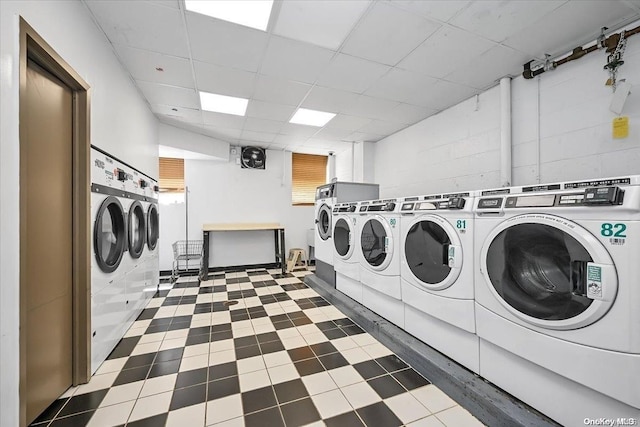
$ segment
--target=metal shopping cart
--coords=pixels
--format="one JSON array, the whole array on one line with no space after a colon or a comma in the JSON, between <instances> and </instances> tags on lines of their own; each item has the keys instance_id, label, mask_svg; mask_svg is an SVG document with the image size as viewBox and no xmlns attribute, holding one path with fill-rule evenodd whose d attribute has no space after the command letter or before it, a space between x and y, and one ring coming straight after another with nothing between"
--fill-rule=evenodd
<instances>
[{"instance_id":1,"label":"metal shopping cart","mask_svg":"<svg viewBox=\"0 0 640 427\"><path fill-rule=\"evenodd\" d=\"M174 282L180 277L180 272L193 272L195 267L198 271L201 269L203 256L203 240L181 240L173 243L172 245L174 257L172 271L171 281Z\"/></svg>"}]
</instances>

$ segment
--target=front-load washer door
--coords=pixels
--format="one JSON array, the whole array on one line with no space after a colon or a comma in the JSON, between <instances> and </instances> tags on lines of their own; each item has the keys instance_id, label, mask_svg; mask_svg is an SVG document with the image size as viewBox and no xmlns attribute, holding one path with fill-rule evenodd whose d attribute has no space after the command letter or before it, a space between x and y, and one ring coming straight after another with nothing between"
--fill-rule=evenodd
<instances>
[{"instance_id":1,"label":"front-load washer door","mask_svg":"<svg viewBox=\"0 0 640 427\"><path fill-rule=\"evenodd\" d=\"M147 214L147 245L149 250L153 250L156 248L159 236L159 223L158 212L157 208L155 204L150 204Z\"/></svg>"},{"instance_id":2,"label":"front-load washer door","mask_svg":"<svg viewBox=\"0 0 640 427\"><path fill-rule=\"evenodd\" d=\"M364 259L370 268L379 271L385 269L390 263L393 256L394 245L392 231L387 221L382 216L376 215L366 221L361 228L360 239L361 248Z\"/></svg>"},{"instance_id":3,"label":"front-load washer door","mask_svg":"<svg viewBox=\"0 0 640 427\"><path fill-rule=\"evenodd\" d=\"M404 240L404 261L413 276L414 282L428 290L437 291L449 288L459 277L463 262L462 248L456 231L446 219L435 215L421 215L408 225Z\"/></svg>"},{"instance_id":4,"label":"front-load washer door","mask_svg":"<svg viewBox=\"0 0 640 427\"><path fill-rule=\"evenodd\" d=\"M354 237L354 228L351 219L344 217L339 217L336 221L333 230L332 240L333 240L336 253L341 259L346 260L352 256L354 249L353 239Z\"/></svg>"},{"instance_id":5,"label":"front-load washer door","mask_svg":"<svg viewBox=\"0 0 640 427\"><path fill-rule=\"evenodd\" d=\"M317 227L317 231L322 240L326 240L331 237L331 216L332 214L331 209L328 205L324 204L319 208L316 220Z\"/></svg>"},{"instance_id":6,"label":"front-load washer door","mask_svg":"<svg viewBox=\"0 0 640 427\"><path fill-rule=\"evenodd\" d=\"M127 244L126 225L124 212L121 204L116 197L110 196L103 201L99 209L95 219L94 230L94 250L97 263L99 267L103 272L108 273L114 272L118 267L122 259Z\"/></svg>"},{"instance_id":7,"label":"front-load washer door","mask_svg":"<svg viewBox=\"0 0 640 427\"><path fill-rule=\"evenodd\" d=\"M602 244L588 231L579 225L563 218L550 215L530 214L517 216L501 223L486 239L481 254L481 266L485 279L494 295L511 313L533 325L557 330L574 329L588 325L598 320L609 310L616 296L618 284L616 269L609 254Z\"/></svg>"},{"instance_id":8,"label":"front-load washer door","mask_svg":"<svg viewBox=\"0 0 640 427\"><path fill-rule=\"evenodd\" d=\"M136 201L130 206L128 217L128 245L129 253L133 259L137 259L140 257L144 249L146 237L146 223L144 210L140 202Z\"/></svg>"}]
</instances>

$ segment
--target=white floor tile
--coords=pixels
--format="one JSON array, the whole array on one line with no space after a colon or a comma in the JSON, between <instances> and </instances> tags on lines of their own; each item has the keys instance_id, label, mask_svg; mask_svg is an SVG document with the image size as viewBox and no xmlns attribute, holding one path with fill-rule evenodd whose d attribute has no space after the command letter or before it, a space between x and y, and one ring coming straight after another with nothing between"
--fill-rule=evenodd
<instances>
[{"instance_id":1,"label":"white floor tile","mask_svg":"<svg viewBox=\"0 0 640 427\"><path fill-rule=\"evenodd\" d=\"M328 341L328 338L321 332L312 334L304 335L303 337L305 341L306 341L308 345L318 344L319 343Z\"/></svg>"},{"instance_id":2,"label":"white floor tile","mask_svg":"<svg viewBox=\"0 0 640 427\"><path fill-rule=\"evenodd\" d=\"M187 358L199 355L208 354L210 351L210 343L205 343L201 344L187 346L184 348L183 357Z\"/></svg>"},{"instance_id":3,"label":"white floor tile","mask_svg":"<svg viewBox=\"0 0 640 427\"><path fill-rule=\"evenodd\" d=\"M371 356L371 358L378 358L386 356L393 354L393 352L381 343L375 343L361 347L365 352Z\"/></svg>"},{"instance_id":4,"label":"white floor tile","mask_svg":"<svg viewBox=\"0 0 640 427\"><path fill-rule=\"evenodd\" d=\"M240 387L241 392L244 392L260 388L267 386L271 384L270 378L267 370L262 370L244 374L238 376Z\"/></svg>"},{"instance_id":5,"label":"white floor tile","mask_svg":"<svg viewBox=\"0 0 640 427\"><path fill-rule=\"evenodd\" d=\"M297 327L298 332L303 336L321 333L321 330L314 324L308 324L301 326Z\"/></svg>"},{"instance_id":6,"label":"white floor tile","mask_svg":"<svg viewBox=\"0 0 640 427\"><path fill-rule=\"evenodd\" d=\"M184 337L172 339L165 339L162 343L159 349L160 350L165 350L177 348L182 348L185 346L187 338L185 335Z\"/></svg>"},{"instance_id":7,"label":"white floor tile","mask_svg":"<svg viewBox=\"0 0 640 427\"><path fill-rule=\"evenodd\" d=\"M267 368L284 365L284 364L288 364L293 363L287 351L280 351L278 352L270 353L263 356L264 361Z\"/></svg>"},{"instance_id":8,"label":"white floor tile","mask_svg":"<svg viewBox=\"0 0 640 427\"><path fill-rule=\"evenodd\" d=\"M336 389L331 391L311 396L313 402L322 418L329 418L344 413L354 410L353 409L350 404L340 390Z\"/></svg>"},{"instance_id":9,"label":"white floor tile","mask_svg":"<svg viewBox=\"0 0 640 427\"><path fill-rule=\"evenodd\" d=\"M117 377L120 372L111 372L105 374L99 375L95 375L90 379L89 383L78 386L74 396L95 391L100 390L111 387L111 386Z\"/></svg>"},{"instance_id":10,"label":"white floor tile","mask_svg":"<svg viewBox=\"0 0 640 427\"><path fill-rule=\"evenodd\" d=\"M144 397L162 393L165 392L174 390L175 385L177 377L177 374L172 374L151 378L146 380L140 393L140 397Z\"/></svg>"},{"instance_id":11,"label":"white floor tile","mask_svg":"<svg viewBox=\"0 0 640 427\"><path fill-rule=\"evenodd\" d=\"M234 340L232 339L228 339L226 340L216 341L209 344L209 352L212 353L216 352L234 350Z\"/></svg>"},{"instance_id":12,"label":"white floor tile","mask_svg":"<svg viewBox=\"0 0 640 427\"><path fill-rule=\"evenodd\" d=\"M429 385L410 391L423 405L433 413L439 412L457 405L456 402L434 385Z\"/></svg>"},{"instance_id":13,"label":"white floor tile","mask_svg":"<svg viewBox=\"0 0 640 427\"><path fill-rule=\"evenodd\" d=\"M300 375L295 367L292 363L274 367L268 369L269 376L272 384L276 384L288 381L295 379L300 378Z\"/></svg>"},{"instance_id":14,"label":"white floor tile","mask_svg":"<svg viewBox=\"0 0 640 427\"><path fill-rule=\"evenodd\" d=\"M158 351L162 343L163 342L153 342L151 343L143 344L139 344L135 347L131 353L131 356L143 354L153 353Z\"/></svg>"},{"instance_id":15,"label":"white floor tile","mask_svg":"<svg viewBox=\"0 0 640 427\"><path fill-rule=\"evenodd\" d=\"M161 413L168 412L173 392L166 392L164 393L158 394L138 399L136 402L130 417L129 422L153 416Z\"/></svg>"},{"instance_id":16,"label":"white floor tile","mask_svg":"<svg viewBox=\"0 0 640 427\"><path fill-rule=\"evenodd\" d=\"M140 336L144 334L147 329L147 327L134 327L132 326L124 335L123 337L125 338L129 337Z\"/></svg>"},{"instance_id":17,"label":"white floor tile","mask_svg":"<svg viewBox=\"0 0 640 427\"><path fill-rule=\"evenodd\" d=\"M280 339L290 338L295 337L301 337L301 336L297 329L292 327L293 328L289 328L278 330L277 333Z\"/></svg>"},{"instance_id":18,"label":"white floor tile","mask_svg":"<svg viewBox=\"0 0 640 427\"><path fill-rule=\"evenodd\" d=\"M238 374L243 374L260 370L266 369L266 365L262 356L257 356L243 359L237 361L237 366Z\"/></svg>"},{"instance_id":19,"label":"white floor tile","mask_svg":"<svg viewBox=\"0 0 640 427\"><path fill-rule=\"evenodd\" d=\"M469 427L481 427L484 425L474 417L467 411L463 408L459 406L455 406L455 407L447 409L443 411L437 413L436 416L445 426L450 427L462 426Z\"/></svg>"},{"instance_id":20,"label":"white floor tile","mask_svg":"<svg viewBox=\"0 0 640 427\"><path fill-rule=\"evenodd\" d=\"M110 388L100 405L102 407L113 405L137 399L141 391L144 384L144 380L121 385Z\"/></svg>"},{"instance_id":21,"label":"white floor tile","mask_svg":"<svg viewBox=\"0 0 640 427\"><path fill-rule=\"evenodd\" d=\"M434 415L432 415L413 422L409 424L406 425L409 427L447 427Z\"/></svg>"},{"instance_id":22,"label":"white floor tile","mask_svg":"<svg viewBox=\"0 0 640 427\"><path fill-rule=\"evenodd\" d=\"M211 366L231 362L236 360L235 354L235 350L225 350L217 352L210 353L209 360L209 365Z\"/></svg>"},{"instance_id":23,"label":"white floor tile","mask_svg":"<svg viewBox=\"0 0 640 427\"><path fill-rule=\"evenodd\" d=\"M356 342L360 347L365 346L377 343L378 342L374 337L367 333L361 333L363 334L359 334L351 336L351 339Z\"/></svg>"},{"instance_id":24,"label":"white floor tile","mask_svg":"<svg viewBox=\"0 0 640 427\"><path fill-rule=\"evenodd\" d=\"M209 366L209 354L203 354L205 355L200 355L186 358L182 358L179 370L181 372L203 368Z\"/></svg>"},{"instance_id":25,"label":"white floor tile","mask_svg":"<svg viewBox=\"0 0 640 427\"><path fill-rule=\"evenodd\" d=\"M356 409L373 404L382 400L369 384L365 382L359 383L347 386L340 389L352 406Z\"/></svg>"},{"instance_id":26,"label":"white floor tile","mask_svg":"<svg viewBox=\"0 0 640 427\"><path fill-rule=\"evenodd\" d=\"M351 365L356 364L373 358L365 351L359 347L358 348L354 348L342 351L340 352Z\"/></svg>"},{"instance_id":27,"label":"white floor tile","mask_svg":"<svg viewBox=\"0 0 640 427\"><path fill-rule=\"evenodd\" d=\"M400 419L406 424L431 415L430 411L425 408L420 402L409 393L403 393L389 398L384 401L396 415Z\"/></svg>"},{"instance_id":28,"label":"white floor tile","mask_svg":"<svg viewBox=\"0 0 640 427\"><path fill-rule=\"evenodd\" d=\"M119 359L106 360L103 362L94 375L99 375L107 373L116 372L120 372L128 359L126 358L117 358Z\"/></svg>"},{"instance_id":29,"label":"white floor tile","mask_svg":"<svg viewBox=\"0 0 640 427\"><path fill-rule=\"evenodd\" d=\"M166 340L171 340L175 339L184 338L186 339L188 337L189 329L190 328L184 328L186 329L182 329L170 331L167 332L164 338Z\"/></svg>"},{"instance_id":30,"label":"white floor tile","mask_svg":"<svg viewBox=\"0 0 640 427\"><path fill-rule=\"evenodd\" d=\"M282 342L285 349L289 350L292 349L307 346L308 344L306 340L301 336L297 335L299 336L294 337L281 339Z\"/></svg>"},{"instance_id":31,"label":"white floor tile","mask_svg":"<svg viewBox=\"0 0 640 427\"><path fill-rule=\"evenodd\" d=\"M359 347L359 345L350 337L345 337L337 339L331 341L332 344L340 351L342 351L350 349Z\"/></svg>"},{"instance_id":32,"label":"white floor tile","mask_svg":"<svg viewBox=\"0 0 640 427\"><path fill-rule=\"evenodd\" d=\"M328 371L328 373L336 384L340 387L343 387L365 381L363 377L351 366L345 366L339 368Z\"/></svg>"},{"instance_id":33,"label":"white floor tile","mask_svg":"<svg viewBox=\"0 0 640 427\"><path fill-rule=\"evenodd\" d=\"M200 426L205 426L206 403L202 403L200 404L194 405L178 409L169 413L165 426L166 427L177 427Z\"/></svg>"},{"instance_id":34,"label":"white floor tile","mask_svg":"<svg viewBox=\"0 0 640 427\"><path fill-rule=\"evenodd\" d=\"M302 377L302 380L310 395L320 394L328 391L337 389L338 387L328 372L320 372L318 373Z\"/></svg>"},{"instance_id":35,"label":"white floor tile","mask_svg":"<svg viewBox=\"0 0 640 427\"><path fill-rule=\"evenodd\" d=\"M87 425L87 427L110 427L126 423L136 402L134 401L129 401L123 403L98 409L96 411Z\"/></svg>"},{"instance_id":36,"label":"white floor tile","mask_svg":"<svg viewBox=\"0 0 640 427\"><path fill-rule=\"evenodd\" d=\"M151 343L160 341L161 343L165 337L166 333L164 332L160 332L158 333L148 334L141 336L140 340L138 341L138 345L143 344Z\"/></svg>"},{"instance_id":37,"label":"white floor tile","mask_svg":"<svg viewBox=\"0 0 640 427\"><path fill-rule=\"evenodd\" d=\"M272 332L276 330L272 323L267 324L263 324L259 325L253 327L255 335L256 334L258 334Z\"/></svg>"}]
</instances>

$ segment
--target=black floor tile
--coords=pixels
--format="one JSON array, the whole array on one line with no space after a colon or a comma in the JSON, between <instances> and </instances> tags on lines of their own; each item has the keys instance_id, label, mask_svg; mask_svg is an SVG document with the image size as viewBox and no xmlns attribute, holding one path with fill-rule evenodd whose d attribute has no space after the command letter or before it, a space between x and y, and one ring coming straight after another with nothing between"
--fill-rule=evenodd
<instances>
[{"instance_id":1,"label":"black floor tile","mask_svg":"<svg viewBox=\"0 0 640 427\"><path fill-rule=\"evenodd\" d=\"M172 318L170 317L165 317L163 318L155 319L151 321L149 326L153 326L170 325L171 323Z\"/></svg>"},{"instance_id":2,"label":"black floor tile","mask_svg":"<svg viewBox=\"0 0 640 427\"><path fill-rule=\"evenodd\" d=\"M239 381L237 376L230 376L232 377L225 378L218 380L209 382L207 385L208 390L207 399L209 400L213 400L232 395L240 393Z\"/></svg>"},{"instance_id":3,"label":"black floor tile","mask_svg":"<svg viewBox=\"0 0 640 427\"><path fill-rule=\"evenodd\" d=\"M277 405L276 398L271 385L269 386L254 390L242 393L243 410L245 414L258 411Z\"/></svg>"},{"instance_id":4,"label":"black floor tile","mask_svg":"<svg viewBox=\"0 0 640 427\"><path fill-rule=\"evenodd\" d=\"M170 406L170 410L174 410L204 402L207 400L207 384L200 384L190 387L174 390Z\"/></svg>"},{"instance_id":5,"label":"black floor tile","mask_svg":"<svg viewBox=\"0 0 640 427\"><path fill-rule=\"evenodd\" d=\"M243 337L235 338L234 339L234 345L236 349L239 348L258 344L258 341L255 335L251 335Z\"/></svg>"},{"instance_id":6,"label":"black floor tile","mask_svg":"<svg viewBox=\"0 0 640 427\"><path fill-rule=\"evenodd\" d=\"M181 359L183 355L184 349L182 348L174 348L176 349L171 349L159 351L156 358L154 363L158 363L171 361Z\"/></svg>"},{"instance_id":7,"label":"black floor tile","mask_svg":"<svg viewBox=\"0 0 640 427\"><path fill-rule=\"evenodd\" d=\"M263 305L275 303L278 301L271 295L265 295L259 297L260 300Z\"/></svg>"},{"instance_id":8,"label":"black floor tile","mask_svg":"<svg viewBox=\"0 0 640 427\"><path fill-rule=\"evenodd\" d=\"M300 399L309 396L309 394L303 382L299 379L295 379L287 382L277 384L273 386L278 402L281 404Z\"/></svg>"},{"instance_id":9,"label":"black floor tile","mask_svg":"<svg viewBox=\"0 0 640 427\"><path fill-rule=\"evenodd\" d=\"M199 327L191 328L188 333L188 337L191 337L201 335L209 335L211 332L211 327L209 326L202 326L204 327Z\"/></svg>"},{"instance_id":10,"label":"black floor tile","mask_svg":"<svg viewBox=\"0 0 640 427\"><path fill-rule=\"evenodd\" d=\"M303 376L311 375L325 370L323 366L317 358L312 358L314 359L309 359L296 362L294 364L300 375Z\"/></svg>"},{"instance_id":11,"label":"black floor tile","mask_svg":"<svg viewBox=\"0 0 640 427\"><path fill-rule=\"evenodd\" d=\"M177 323L171 323L167 331L171 331L183 329L188 329L190 326L190 322L181 322Z\"/></svg>"},{"instance_id":12,"label":"black floor tile","mask_svg":"<svg viewBox=\"0 0 640 427\"><path fill-rule=\"evenodd\" d=\"M375 359L378 363L390 373L394 372L408 368L408 365L395 355L391 355Z\"/></svg>"},{"instance_id":13,"label":"black floor tile","mask_svg":"<svg viewBox=\"0 0 640 427\"><path fill-rule=\"evenodd\" d=\"M211 326L211 333L223 332L232 330L231 324L229 323L225 323L227 324L220 324Z\"/></svg>"},{"instance_id":14,"label":"black floor tile","mask_svg":"<svg viewBox=\"0 0 640 427\"><path fill-rule=\"evenodd\" d=\"M349 365L348 361L339 353L331 353L333 354L324 355L319 357L320 362L322 363L326 370L330 370Z\"/></svg>"},{"instance_id":15,"label":"black floor tile","mask_svg":"<svg viewBox=\"0 0 640 427\"><path fill-rule=\"evenodd\" d=\"M232 331L228 330L229 331L216 332L212 333L210 339L211 342L221 341L223 340L232 339L233 337Z\"/></svg>"},{"instance_id":16,"label":"black floor tile","mask_svg":"<svg viewBox=\"0 0 640 427\"><path fill-rule=\"evenodd\" d=\"M280 406L281 411L287 427L293 427L302 426L320 420L321 418L315 406L310 398L305 399L286 404Z\"/></svg>"},{"instance_id":17,"label":"black floor tile","mask_svg":"<svg viewBox=\"0 0 640 427\"><path fill-rule=\"evenodd\" d=\"M120 385L126 384L146 379L151 366L144 366L135 368L123 370L119 373L114 382L112 386L114 387Z\"/></svg>"},{"instance_id":18,"label":"black floor tile","mask_svg":"<svg viewBox=\"0 0 640 427\"><path fill-rule=\"evenodd\" d=\"M67 403L58 414L58 417L61 417L78 413L97 409L107 393L109 389L100 390L71 397Z\"/></svg>"},{"instance_id":19,"label":"black floor tile","mask_svg":"<svg viewBox=\"0 0 640 427\"><path fill-rule=\"evenodd\" d=\"M285 427L280 410L277 406L269 409L251 414L244 417L245 427Z\"/></svg>"},{"instance_id":20,"label":"black floor tile","mask_svg":"<svg viewBox=\"0 0 640 427\"><path fill-rule=\"evenodd\" d=\"M268 315L266 312L262 311L263 312L257 311L259 312L255 312L249 313L249 317L252 319L256 319L261 318L268 317Z\"/></svg>"},{"instance_id":21,"label":"black floor tile","mask_svg":"<svg viewBox=\"0 0 640 427\"><path fill-rule=\"evenodd\" d=\"M207 335L202 335L188 336L186 341L185 344L187 346L196 345L206 343L208 343L210 339L210 334L205 334Z\"/></svg>"},{"instance_id":22,"label":"black floor tile","mask_svg":"<svg viewBox=\"0 0 640 427\"><path fill-rule=\"evenodd\" d=\"M379 426L392 427L403 425L402 421L382 402L379 402L372 405L355 410L368 427L375 427Z\"/></svg>"},{"instance_id":23,"label":"black floor tile","mask_svg":"<svg viewBox=\"0 0 640 427\"><path fill-rule=\"evenodd\" d=\"M167 332L171 326L169 322L165 324L157 325L152 325L148 327L145 331L145 335L148 334Z\"/></svg>"},{"instance_id":24,"label":"black floor tile","mask_svg":"<svg viewBox=\"0 0 640 427\"><path fill-rule=\"evenodd\" d=\"M378 364L372 360L361 362L354 365L353 366L360 374L364 379L369 379L386 374L387 372Z\"/></svg>"},{"instance_id":25,"label":"black floor tile","mask_svg":"<svg viewBox=\"0 0 640 427\"><path fill-rule=\"evenodd\" d=\"M365 332L363 329L356 325L351 325L353 326L343 327L342 330L349 335L354 335L361 334Z\"/></svg>"},{"instance_id":26,"label":"black floor tile","mask_svg":"<svg viewBox=\"0 0 640 427\"><path fill-rule=\"evenodd\" d=\"M274 341L280 341L280 339L279 335L275 332L268 332L270 333L266 333L258 334L256 337L259 343L264 343Z\"/></svg>"},{"instance_id":27,"label":"black floor tile","mask_svg":"<svg viewBox=\"0 0 640 427\"><path fill-rule=\"evenodd\" d=\"M325 331L338 328L338 326L332 321L326 321L322 322L316 323L316 325L321 331Z\"/></svg>"},{"instance_id":28,"label":"black floor tile","mask_svg":"<svg viewBox=\"0 0 640 427\"><path fill-rule=\"evenodd\" d=\"M208 382L208 368L202 368L178 373L176 381L174 388L177 389L191 386Z\"/></svg>"},{"instance_id":29,"label":"black floor tile","mask_svg":"<svg viewBox=\"0 0 640 427\"><path fill-rule=\"evenodd\" d=\"M190 315L185 315L183 316L175 316L170 319L172 319L171 322L172 324L177 323L190 323L192 319L192 316Z\"/></svg>"},{"instance_id":30,"label":"black floor tile","mask_svg":"<svg viewBox=\"0 0 640 427\"><path fill-rule=\"evenodd\" d=\"M278 315L270 316L270 318L273 323L278 322L286 321L290 320L288 316L285 314L280 314Z\"/></svg>"},{"instance_id":31,"label":"black floor tile","mask_svg":"<svg viewBox=\"0 0 640 427\"><path fill-rule=\"evenodd\" d=\"M67 417L55 419L48 427L71 427L86 426L96 411L94 410L86 412Z\"/></svg>"},{"instance_id":32,"label":"black floor tile","mask_svg":"<svg viewBox=\"0 0 640 427\"><path fill-rule=\"evenodd\" d=\"M260 348L262 352L262 354L267 354L285 350L284 346L281 341L272 341L266 343L260 344Z\"/></svg>"},{"instance_id":33,"label":"black floor tile","mask_svg":"<svg viewBox=\"0 0 640 427\"><path fill-rule=\"evenodd\" d=\"M63 399L57 399L34 420L32 424L36 424L52 420L56 416L60 410L68 400L68 397Z\"/></svg>"},{"instance_id":34,"label":"black floor tile","mask_svg":"<svg viewBox=\"0 0 640 427\"><path fill-rule=\"evenodd\" d=\"M127 427L153 427L164 426L168 417L168 413L165 413L157 415L151 417L131 422L127 423Z\"/></svg>"},{"instance_id":35,"label":"black floor tile","mask_svg":"<svg viewBox=\"0 0 640 427\"><path fill-rule=\"evenodd\" d=\"M148 378L152 378L160 376L169 375L178 372L181 360L172 360L172 361L157 363L153 365L149 373Z\"/></svg>"},{"instance_id":36,"label":"black floor tile","mask_svg":"<svg viewBox=\"0 0 640 427\"><path fill-rule=\"evenodd\" d=\"M334 353L338 351L332 344L328 342L326 342L322 343L314 344L310 346L311 348L317 356L325 355L327 354Z\"/></svg>"},{"instance_id":37,"label":"black floor tile","mask_svg":"<svg viewBox=\"0 0 640 427\"><path fill-rule=\"evenodd\" d=\"M334 320L334 323L339 326L344 327L355 325L355 323L351 320L348 318L344 318L340 319Z\"/></svg>"},{"instance_id":38,"label":"black floor tile","mask_svg":"<svg viewBox=\"0 0 640 427\"><path fill-rule=\"evenodd\" d=\"M346 337L347 335L342 329L338 328L334 329L330 329L322 331L326 337L330 340Z\"/></svg>"},{"instance_id":39,"label":"black floor tile","mask_svg":"<svg viewBox=\"0 0 640 427\"><path fill-rule=\"evenodd\" d=\"M147 366L151 365L154 361L157 353L153 353L143 354L129 357L123 368L124 369L128 369L138 367Z\"/></svg>"},{"instance_id":40,"label":"black floor tile","mask_svg":"<svg viewBox=\"0 0 640 427\"><path fill-rule=\"evenodd\" d=\"M293 319L292 321L295 326L302 326L308 324L312 324L313 322L308 318L295 318L297 319Z\"/></svg>"},{"instance_id":41,"label":"black floor tile","mask_svg":"<svg viewBox=\"0 0 640 427\"><path fill-rule=\"evenodd\" d=\"M121 339L109 356L108 355L107 360L110 360L129 356L137 344L140 339L140 335L135 337L129 337Z\"/></svg>"},{"instance_id":42,"label":"black floor tile","mask_svg":"<svg viewBox=\"0 0 640 427\"><path fill-rule=\"evenodd\" d=\"M257 345L253 345L251 346L250 346L239 348L235 350L237 360L253 357L261 355L260 347Z\"/></svg>"},{"instance_id":43,"label":"black floor tile","mask_svg":"<svg viewBox=\"0 0 640 427\"><path fill-rule=\"evenodd\" d=\"M160 308L149 308L143 310L136 320L148 320L153 319L153 318L159 309Z\"/></svg>"},{"instance_id":44,"label":"black floor tile","mask_svg":"<svg viewBox=\"0 0 640 427\"><path fill-rule=\"evenodd\" d=\"M412 390L432 383L423 377L414 370L410 368L405 370L396 372L392 374L407 390Z\"/></svg>"},{"instance_id":45,"label":"black floor tile","mask_svg":"<svg viewBox=\"0 0 640 427\"><path fill-rule=\"evenodd\" d=\"M208 380L211 381L238 375L237 366L236 361L212 366L208 368L209 373L208 376Z\"/></svg>"},{"instance_id":46,"label":"black floor tile","mask_svg":"<svg viewBox=\"0 0 640 427\"><path fill-rule=\"evenodd\" d=\"M293 322L290 320L285 320L287 321L275 322L273 324L276 330L278 330L290 328L295 326Z\"/></svg>"},{"instance_id":47,"label":"black floor tile","mask_svg":"<svg viewBox=\"0 0 640 427\"><path fill-rule=\"evenodd\" d=\"M364 427L364 425L356 412L349 412L327 419L323 420L327 427Z\"/></svg>"},{"instance_id":48,"label":"black floor tile","mask_svg":"<svg viewBox=\"0 0 640 427\"><path fill-rule=\"evenodd\" d=\"M297 361L313 358L315 357L315 354L310 346L304 346L306 347L301 347L288 350L289 355L294 362Z\"/></svg>"},{"instance_id":49,"label":"black floor tile","mask_svg":"<svg viewBox=\"0 0 640 427\"><path fill-rule=\"evenodd\" d=\"M375 390L382 399L385 399L407 391L390 375L385 375L369 380L368 381L369 385Z\"/></svg>"}]
</instances>

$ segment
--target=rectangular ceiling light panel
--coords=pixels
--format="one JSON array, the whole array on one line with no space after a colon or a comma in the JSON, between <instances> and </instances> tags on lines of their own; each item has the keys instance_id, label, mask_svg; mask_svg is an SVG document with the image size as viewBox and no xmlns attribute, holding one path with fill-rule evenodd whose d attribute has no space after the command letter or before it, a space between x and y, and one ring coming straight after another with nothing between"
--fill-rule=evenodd
<instances>
[{"instance_id":1,"label":"rectangular ceiling light panel","mask_svg":"<svg viewBox=\"0 0 640 427\"><path fill-rule=\"evenodd\" d=\"M186 10L242 25L261 30L266 31L270 16L274 0L185 0L185 4Z\"/></svg>"},{"instance_id":2,"label":"rectangular ceiling light panel","mask_svg":"<svg viewBox=\"0 0 640 427\"><path fill-rule=\"evenodd\" d=\"M248 99L239 98L215 94L201 91L200 94L201 108L206 111L237 115L240 116L244 116L248 105Z\"/></svg>"},{"instance_id":3,"label":"rectangular ceiling light panel","mask_svg":"<svg viewBox=\"0 0 640 427\"><path fill-rule=\"evenodd\" d=\"M331 113L318 111L301 108L300 107L291 119L290 123L298 124L321 127L330 121L337 114Z\"/></svg>"}]
</instances>

